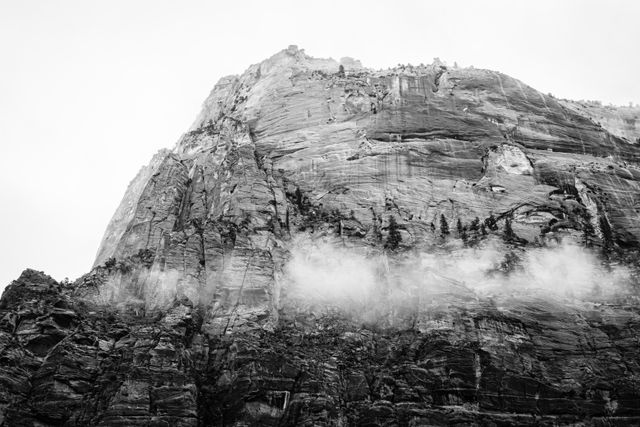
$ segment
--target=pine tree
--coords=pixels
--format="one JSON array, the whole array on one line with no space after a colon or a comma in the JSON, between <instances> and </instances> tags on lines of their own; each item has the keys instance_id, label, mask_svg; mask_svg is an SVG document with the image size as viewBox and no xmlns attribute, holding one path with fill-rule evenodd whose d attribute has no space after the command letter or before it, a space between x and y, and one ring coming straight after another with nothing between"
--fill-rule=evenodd
<instances>
[{"instance_id":1,"label":"pine tree","mask_svg":"<svg viewBox=\"0 0 640 427\"><path fill-rule=\"evenodd\" d=\"M469 228L471 232L477 232L479 228L480 223L480 219L477 217L475 217L475 219L471 221Z\"/></svg>"},{"instance_id":2,"label":"pine tree","mask_svg":"<svg viewBox=\"0 0 640 427\"><path fill-rule=\"evenodd\" d=\"M385 244L385 248L392 250L397 249L399 245L402 240L401 234L399 230L399 226L396 221L394 216L390 216L389 219L388 233L387 240Z\"/></svg>"},{"instance_id":3,"label":"pine tree","mask_svg":"<svg viewBox=\"0 0 640 427\"><path fill-rule=\"evenodd\" d=\"M458 218L457 221L456 225L457 231L459 236L463 235L462 234L463 227L460 218Z\"/></svg>"},{"instance_id":4,"label":"pine tree","mask_svg":"<svg viewBox=\"0 0 640 427\"><path fill-rule=\"evenodd\" d=\"M510 242L514 241L515 237L515 234L512 228L511 219L506 217L504 229L504 233L503 237L506 242Z\"/></svg>"},{"instance_id":5,"label":"pine tree","mask_svg":"<svg viewBox=\"0 0 640 427\"><path fill-rule=\"evenodd\" d=\"M468 241L468 237L467 230L466 226L461 228L460 236L465 245L467 245Z\"/></svg>"},{"instance_id":6,"label":"pine tree","mask_svg":"<svg viewBox=\"0 0 640 427\"><path fill-rule=\"evenodd\" d=\"M592 218L589 212L587 210L584 215L583 226L583 242L586 247L591 247L593 244L593 240L595 236L595 230L592 224Z\"/></svg>"},{"instance_id":7,"label":"pine tree","mask_svg":"<svg viewBox=\"0 0 640 427\"><path fill-rule=\"evenodd\" d=\"M487 235L487 231L485 226L486 225L482 224L480 226L480 231L482 236L486 236Z\"/></svg>"},{"instance_id":8,"label":"pine tree","mask_svg":"<svg viewBox=\"0 0 640 427\"><path fill-rule=\"evenodd\" d=\"M441 236L444 237L450 234L448 223L444 215L442 214L441 213L440 222L440 226Z\"/></svg>"},{"instance_id":9,"label":"pine tree","mask_svg":"<svg viewBox=\"0 0 640 427\"><path fill-rule=\"evenodd\" d=\"M299 187L297 187L295 191L295 198L296 204L301 212L302 210L303 212L303 195Z\"/></svg>"}]
</instances>

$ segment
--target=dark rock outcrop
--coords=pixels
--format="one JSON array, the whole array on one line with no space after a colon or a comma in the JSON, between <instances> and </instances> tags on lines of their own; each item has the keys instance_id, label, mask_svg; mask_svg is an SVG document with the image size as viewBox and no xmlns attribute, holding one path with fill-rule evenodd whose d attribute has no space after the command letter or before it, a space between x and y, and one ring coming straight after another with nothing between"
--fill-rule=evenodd
<instances>
[{"instance_id":1,"label":"dark rock outcrop","mask_svg":"<svg viewBox=\"0 0 640 427\"><path fill-rule=\"evenodd\" d=\"M573 306L545 299L472 301L450 291L447 305L424 305L419 326L377 329L337 316L316 316L285 307L276 329L243 327L226 334L217 334L202 324L204 314L187 300L175 301L170 307L145 314L88 304L78 298L75 286L62 286L41 273L28 270L6 290L1 303L0 355L4 425L352 425L549 425L583 423L594 425L632 425L640 422L640 347L638 343L640 312L637 304L582 304Z\"/></svg>"}]
</instances>

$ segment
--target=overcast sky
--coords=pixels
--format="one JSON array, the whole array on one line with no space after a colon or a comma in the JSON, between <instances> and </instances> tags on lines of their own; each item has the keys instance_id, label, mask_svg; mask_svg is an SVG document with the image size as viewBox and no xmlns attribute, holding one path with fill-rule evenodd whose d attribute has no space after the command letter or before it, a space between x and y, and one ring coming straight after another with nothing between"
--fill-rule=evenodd
<instances>
[{"instance_id":1,"label":"overcast sky","mask_svg":"<svg viewBox=\"0 0 640 427\"><path fill-rule=\"evenodd\" d=\"M90 269L101 237L130 180L158 149L172 146L195 118L205 97L221 75L236 74L294 43L315 57L355 57L371 68L384 68L401 63L430 63L435 56L447 62L503 71L546 93L573 99L594 99L617 104L640 103L640 1L440 1L222 1L64 1L0 0L0 251L0 289L27 267L43 270L57 279L77 277Z\"/></svg>"}]
</instances>

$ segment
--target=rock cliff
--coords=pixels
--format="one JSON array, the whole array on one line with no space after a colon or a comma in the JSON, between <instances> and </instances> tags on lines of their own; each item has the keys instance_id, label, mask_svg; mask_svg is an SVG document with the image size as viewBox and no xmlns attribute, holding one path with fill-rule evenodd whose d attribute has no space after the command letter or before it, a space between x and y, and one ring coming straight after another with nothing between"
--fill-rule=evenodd
<instances>
[{"instance_id":1,"label":"rock cliff","mask_svg":"<svg viewBox=\"0 0 640 427\"><path fill-rule=\"evenodd\" d=\"M614 112L593 105L555 99L499 72L434 64L373 71L350 58L337 61L311 58L293 45L237 76L224 77L216 84L191 128L171 150L162 150L136 175L106 230L93 270L73 283L59 283L40 272L27 270L7 288L0 302L0 421L7 425L374 425L631 425L640 423L640 311L634 267L640 240L640 133L633 108ZM604 264L597 294L549 295L512 288L522 281L535 282L524 266L527 254L568 241L586 247ZM340 260L326 268L334 273L354 254L359 254L342 275L358 275L351 281L310 268L296 280L291 273L302 238L306 242L330 241ZM503 261L485 275L502 291L479 289L464 268L425 267L425 254L438 254L439 260L470 253L479 258L498 247ZM319 287L359 289L350 299L312 298L299 285L321 279ZM624 271L625 292L607 293L609 280ZM375 292L358 284L375 282ZM560 276L572 280L573 270Z\"/></svg>"}]
</instances>

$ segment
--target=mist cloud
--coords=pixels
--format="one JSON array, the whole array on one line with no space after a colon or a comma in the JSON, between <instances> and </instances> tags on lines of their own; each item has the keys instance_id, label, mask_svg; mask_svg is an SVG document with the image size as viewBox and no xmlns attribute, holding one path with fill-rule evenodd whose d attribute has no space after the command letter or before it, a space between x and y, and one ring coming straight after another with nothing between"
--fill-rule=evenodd
<instances>
[{"instance_id":1,"label":"mist cloud","mask_svg":"<svg viewBox=\"0 0 640 427\"><path fill-rule=\"evenodd\" d=\"M587 301L605 301L625 293L630 279L629 272L623 267L605 268L595 253L570 241L522 250L509 247L499 240L487 240L477 247L388 255L378 249L367 247L346 247L339 241L327 238L314 240L307 236L299 236L294 242L290 259L285 267L284 294L305 309L313 311L335 308L364 321L373 321L395 317L399 319L428 306L451 302L463 304L467 301L490 299L505 301L536 297L569 304Z\"/></svg>"},{"instance_id":2,"label":"mist cloud","mask_svg":"<svg viewBox=\"0 0 640 427\"><path fill-rule=\"evenodd\" d=\"M178 298L186 297L193 302L199 302L201 290L198 285L195 279L183 276L178 270L160 271L156 266L150 270L140 270L129 273L118 273L108 277L106 281L99 288L97 294L93 296L93 301L101 305L108 305L123 309L129 306L135 306L146 311L165 308L169 306Z\"/></svg>"},{"instance_id":3,"label":"mist cloud","mask_svg":"<svg viewBox=\"0 0 640 427\"><path fill-rule=\"evenodd\" d=\"M630 271L623 267L605 268L596 253L570 241L523 249L509 247L498 239L489 239L472 248L452 245L423 252L412 251L389 254L381 249L369 246L347 246L338 238L316 238L302 233L290 241L290 255L273 289L277 307L312 315L336 310L359 321L385 326L401 324L408 318L453 304L458 306L469 307L483 301L494 301L503 305L534 298L550 300L564 304L579 304L583 302L605 302L628 294L631 283ZM109 275L93 298L95 303L128 309L132 307L147 311L167 308L177 299L186 297L195 304L213 305L214 292L199 285L197 279L174 270L161 271L154 265L150 270L142 269ZM224 286L224 283L211 283L211 286Z\"/></svg>"}]
</instances>

